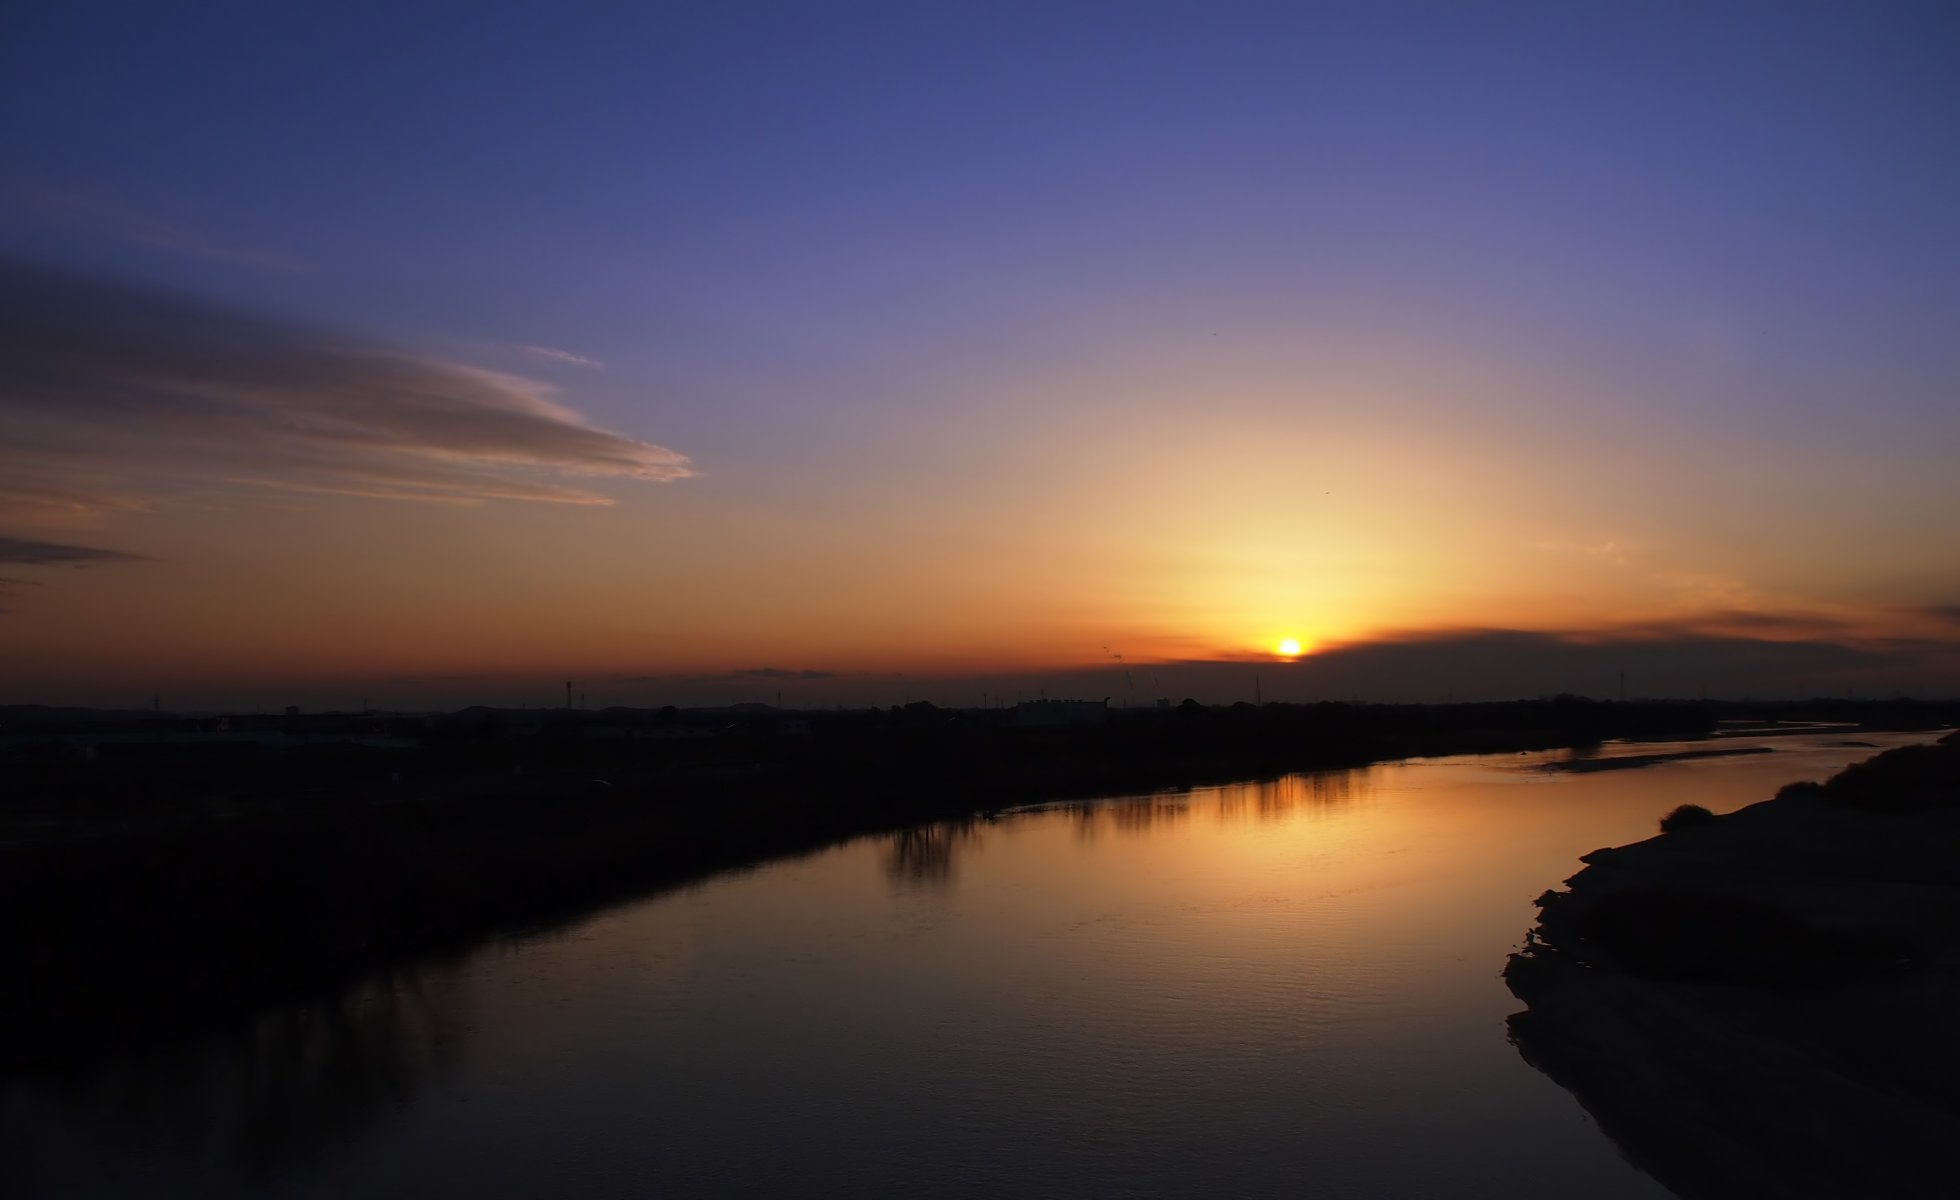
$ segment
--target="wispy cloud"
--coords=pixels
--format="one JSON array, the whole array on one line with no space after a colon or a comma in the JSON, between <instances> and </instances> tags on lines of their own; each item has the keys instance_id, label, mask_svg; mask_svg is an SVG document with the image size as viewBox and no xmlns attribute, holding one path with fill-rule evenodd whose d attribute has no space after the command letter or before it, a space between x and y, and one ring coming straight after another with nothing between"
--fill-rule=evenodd
<instances>
[{"instance_id":1,"label":"wispy cloud","mask_svg":"<svg viewBox=\"0 0 1960 1200\"><path fill-rule=\"evenodd\" d=\"M75 566L102 563L137 561L139 556L113 550L0 535L0 563L24 565L66 565Z\"/></svg>"},{"instance_id":2,"label":"wispy cloud","mask_svg":"<svg viewBox=\"0 0 1960 1200\"><path fill-rule=\"evenodd\" d=\"M22 589L43 586L37 581L14 578L0 577L0 602L11 600L19 596ZM10 607L0 607L0 616L15 611Z\"/></svg>"},{"instance_id":3,"label":"wispy cloud","mask_svg":"<svg viewBox=\"0 0 1960 1200\"><path fill-rule=\"evenodd\" d=\"M525 357L544 363L597 370L603 368L604 364L598 360L566 350L554 347L537 345L524 345L518 348Z\"/></svg>"},{"instance_id":4,"label":"wispy cloud","mask_svg":"<svg viewBox=\"0 0 1960 1200\"><path fill-rule=\"evenodd\" d=\"M89 229L157 250L188 257L276 271L300 271L308 265L296 257L271 252L217 238L181 222L168 220L130 205L61 189L31 186L13 189L15 199L61 224Z\"/></svg>"},{"instance_id":5,"label":"wispy cloud","mask_svg":"<svg viewBox=\"0 0 1960 1200\"><path fill-rule=\"evenodd\" d=\"M1739 575L1664 561L1664 546L1607 538L1588 543L1542 541L1531 544L1538 550L1594 562L1624 572L1627 611L1638 613L1643 606L1652 616L1645 620L1625 619L1609 627L1576 631L1569 636L1580 642L1619 638L1665 639L1683 636L1735 637L1747 640L1875 643L1889 636L1923 630L1937 632L1960 621L1960 607L1925 606L1916 608L1861 604L1764 588Z\"/></svg>"},{"instance_id":6,"label":"wispy cloud","mask_svg":"<svg viewBox=\"0 0 1960 1200\"><path fill-rule=\"evenodd\" d=\"M1619 540L1610 538L1601 541L1572 547L1572 552L1609 566L1623 568L1631 566L1636 553L1635 548Z\"/></svg>"},{"instance_id":7,"label":"wispy cloud","mask_svg":"<svg viewBox=\"0 0 1960 1200\"><path fill-rule=\"evenodd\" d=\"M1883 627L1876 615L1859 621L1846 614L1794 608L1785 610L1725 609L1652 621L1618 625L1600 631L1567 634L1573 640L1672 639L1682 637L1730 637L1769 641L1811 640L1841 642L1857 641L1868 630Z\"/></svg>"},{"instance_id":8,"label":"wispy cloud","mask_svg":"<svg viewBox=\"0 0 1960 1200\"><path fill-rule=\"evenodd\" d=\"M1612 567L1625 568L1631 566L1641 548L1620 539L1611 537L1589 542L1577 542L1561 540L1541 540L1526 543L1533 549L1547 553L1590 560Z\"/></svg>"},{"instance_id":9,"label":"wispy cloud","mask_svg":"<svg viewBox=\"0 0 1960 1200\"><path fill-rule=\"evenodd\" d=\"M509 500L588 504L613 502L576 481L596 478L664 482L691 475L688 457L664 447L594 427L560 401L556 389L535 380L420 356L361 340L235 314L200 302L46 267L0 261L0 474L58 480L40 491L89 495L71 480L113 471L124 477L158 477L398 499L457 502Z\"/></svg>"},{"instance_id":10,"label":"wispy cloud","mask_svg":"<svg viewBox=\"0 0 1960 1200\"><path fill-rule=\"evenodd\" d=\"M114 511L138 511L145 507L143 500L106 488L76 485L60 486L41 486L29 483L0 482L0 515L41 519L64 516L83 517Z\"/></svg>"},{"instance_id":11,"label":"wispy cloud","mask_svg":"<svg viewBox=\"0 0 1960 1200\"><path fill-rule=\"evenodd\" d=\"M836 678L836 672L821 670L795 670L770 667L737 669L731 673L732 678L743 679L786 680L822 680Z\"/></svg>"},{"instance_id":12,"label":"wispy cloud","mask_svg":"<svg viewBox=\"0 0 1960 1200\"><path fill-rule=\"evenodd\" d=\"M1960 627L1960 604L1937 604L1923 607L1917 610L1919 614L1941 624Z\"/></svg>"},{"instance_id":13,"label":"wispy cloud","mask_svg":"<svg viewBox=\"0 0 1960 1200\"><path fill-rule=\"evenodd\" d=\"M21 589L43 586L37 581L16 578L0 577L0 600L6 600L19 596ZM0 612L13 611L9 609L0 609Z\"/></svg>"}]
</instances>

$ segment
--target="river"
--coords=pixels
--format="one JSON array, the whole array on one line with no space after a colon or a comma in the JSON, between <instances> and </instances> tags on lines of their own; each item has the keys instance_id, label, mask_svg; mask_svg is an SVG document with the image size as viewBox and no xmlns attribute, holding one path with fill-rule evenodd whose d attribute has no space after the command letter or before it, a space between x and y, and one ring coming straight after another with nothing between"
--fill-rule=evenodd
<instances>
[{"instance_id":1,"label":"river","mask_svg":"<svg viewBox=\"0 0 1960 1200\"><path fill-rule=\"evenodd\" d=\"M1668 1193L1625 1162L1569 1096L1525 1064L1505 1039L1504 1016L1518 1008L1498 974L1534 918L1532 899L1577 870L1582 852L1650 836L1661 813L1687 802L1726 812L1918 736L1821 733L1731 740L1773 752L1580 773L1545 769L1564 753L1438 758L1182 792L1035 807L878 838L730 874L368 984L334 1001L269 1015L217 1036L79 1070L0 1080L0 1193L12 1197L256 1196L279 1197L979 1196L1660 1197ZM1706 749L1703 743L1605 747L1605 756Z\"/></svg>"}]
</instances>

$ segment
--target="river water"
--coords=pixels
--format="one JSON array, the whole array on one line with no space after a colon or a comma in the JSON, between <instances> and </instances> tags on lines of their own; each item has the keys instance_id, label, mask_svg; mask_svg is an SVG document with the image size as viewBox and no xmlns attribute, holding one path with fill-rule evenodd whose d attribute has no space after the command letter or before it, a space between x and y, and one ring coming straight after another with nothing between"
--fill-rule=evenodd
<instances>
[{"instance_id":1,"label":"river water","mask_svg":"<svg viewBox=\"0 0 1960 1200\"><path fill-rule=\"evenodd\" d=\"M1498 973L1534 918L1533 898L1578 870L1580 853L1649 836L1662 812L1687 801L1725 812L1888 747L1929 737L1815 733L1724 742L1773 752L1577 774L1545 769L1564 754L1448 757L1174 793L1032 808L862 841L641 900L568 926L371 983L337 1001L270 1015L224 1035L75 1073L0 1081L0 1194L11 1196L519 1197L700 1195L973 1196L1658 1197L1668 1193L1626 1163L1570 1097L1526 1065L1506 1042L1504 1017L1517 1008ZM1708 748L1702 743L1606 747L1607 756Z\"/></svg>"}]
</instances>

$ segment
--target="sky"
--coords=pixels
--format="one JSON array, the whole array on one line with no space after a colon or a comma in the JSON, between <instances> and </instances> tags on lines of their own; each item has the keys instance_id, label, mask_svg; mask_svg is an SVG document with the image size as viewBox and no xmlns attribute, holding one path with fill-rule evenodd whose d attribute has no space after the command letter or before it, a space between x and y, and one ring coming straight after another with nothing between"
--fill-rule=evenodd
<instances>
[{"instance_id":1,"label":"sky","mask_svg":"<svg viewBox=\"0 0 1960 1200\"><path fill-rule=\"evenodd\" d=\"M1541 695L1960 695L1960 154L1960 11L1947 3L1292 3L504 4L41 4L11 15L0 71L0 703L437 707L562 701L567 678L591 704L995 702L1018 695L1425 700Z\"/></svg>"}]
</instances>

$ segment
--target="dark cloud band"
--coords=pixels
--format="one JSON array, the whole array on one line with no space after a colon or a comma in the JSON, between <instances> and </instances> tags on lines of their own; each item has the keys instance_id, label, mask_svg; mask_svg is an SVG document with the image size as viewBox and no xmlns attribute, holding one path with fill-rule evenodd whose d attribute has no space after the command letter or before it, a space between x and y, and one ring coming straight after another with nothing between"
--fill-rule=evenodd
<instances>
[{"instance_id":1,"label":"dark cloud band","mask_svg":"<svg viewBox=\"0 0 1960 1200\"><path fill-rule=\"evenodd\" d=\"M83 565L99 563L134 561L137 556L114 550L4 536L0 536L0 563L27 565ZM0 580L0 584L18 584L25 581Z\"/></svg>"}]
</instances>

